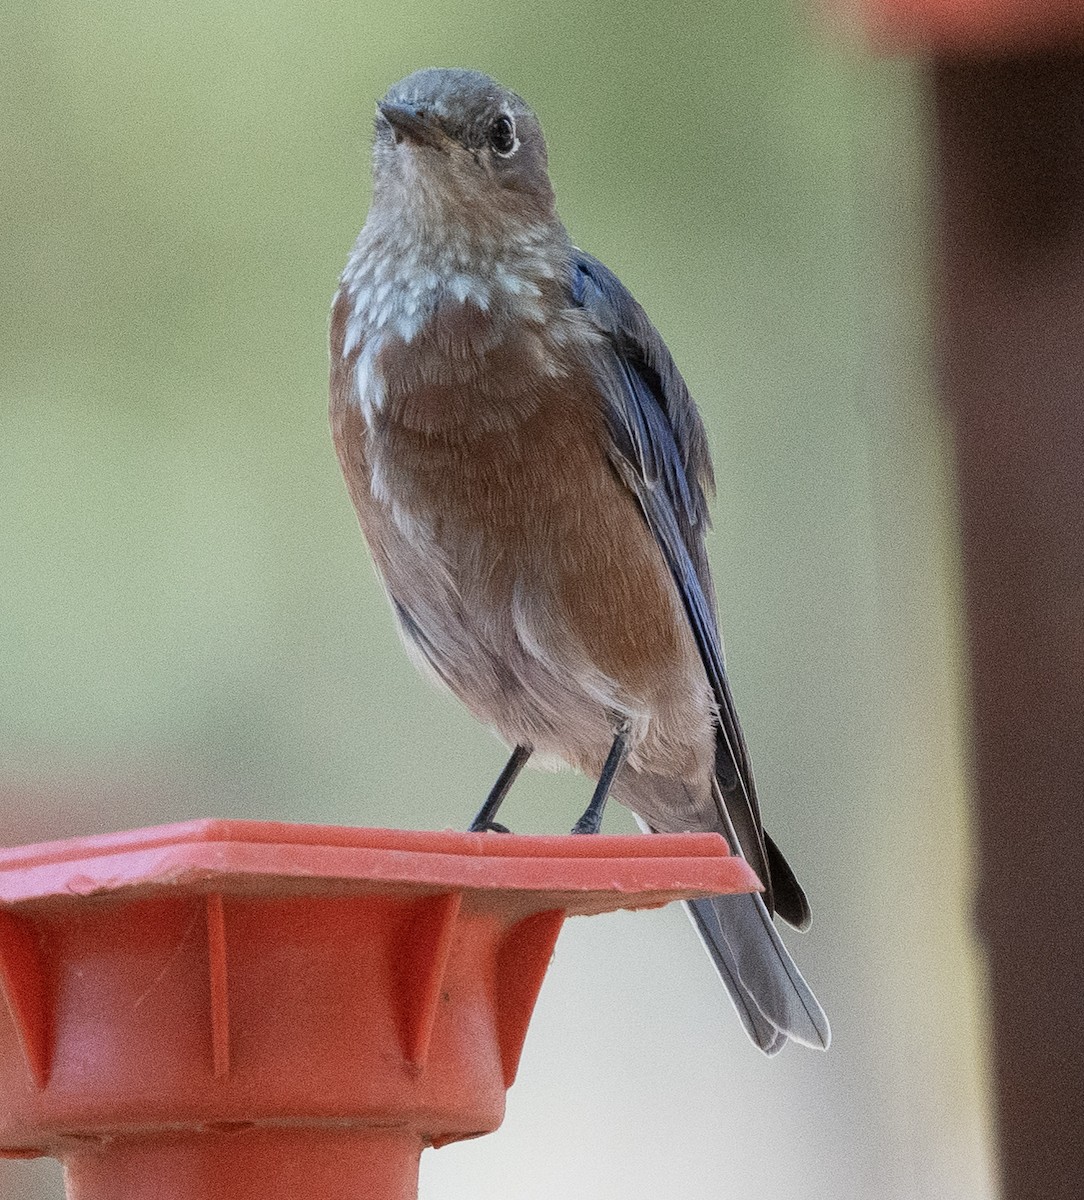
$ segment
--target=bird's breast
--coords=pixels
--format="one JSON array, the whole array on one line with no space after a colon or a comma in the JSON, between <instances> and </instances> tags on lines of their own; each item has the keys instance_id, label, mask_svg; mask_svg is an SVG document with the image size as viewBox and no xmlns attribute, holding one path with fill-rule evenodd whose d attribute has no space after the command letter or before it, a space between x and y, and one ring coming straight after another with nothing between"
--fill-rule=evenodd
<instances>
[{"instance_id":1,"label":"bird's breast","mask_svg":"<svg viewBox=\"0 0 1084 1200\"><path fill-rule=\"evenodd\" d=\"M440 309L409 341L390 334L360 347L357 371L371 370L381 394L379 406L358 403L366 381L341 370L333 395L332 422L339 454L362 526L408 639L449 686L478 714L512 736L542 746L547 728L582 729L594 755L607 751L607 712L625 712L638 721L650 712L660 738L698 741L709 716L703 674L664 560L631 494L611 467L605 404L590 365L591 331L579 329L575 313L541 327L464 303ZM333 348L343 323L342 315L332 321Z\"/></svg>"},{"instance_id":2,"label":"bird's breast","mask_svg":"<svg viewBox=\"0 0 1084 1200\"><path fill-rule=\"evenodd\" d=\"M543 323L515 320L468 302L440 304L419 334L408 341L393 335L384 338L371 363L376 387L381 397L381 419L427 435L463 441L498 431L513 432L536 409L554 380L566 380L575 367L575 354L554 345Z\"/></svg>"}]
</instances>

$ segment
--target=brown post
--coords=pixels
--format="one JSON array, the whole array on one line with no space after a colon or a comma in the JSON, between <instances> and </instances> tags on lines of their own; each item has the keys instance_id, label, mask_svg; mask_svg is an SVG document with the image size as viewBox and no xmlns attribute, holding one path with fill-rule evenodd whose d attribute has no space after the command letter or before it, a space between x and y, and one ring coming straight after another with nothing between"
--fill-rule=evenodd
<instances>
[{"instance_id":1,"label":"brown post","mask_svg":"<svg viewBox=\"0 0 1084 1200\"><path fill-rule=\"evenodd\" d=\"M971 670L979 867L977 923L987 951L990 977L994 1070L1005 1200L1078 1200L1084 1193L1084 53L1068 52L1010 58L942 60L933 69L940 156L941 360L944 394L955 428Z\"/></svg>"}]
</instances>

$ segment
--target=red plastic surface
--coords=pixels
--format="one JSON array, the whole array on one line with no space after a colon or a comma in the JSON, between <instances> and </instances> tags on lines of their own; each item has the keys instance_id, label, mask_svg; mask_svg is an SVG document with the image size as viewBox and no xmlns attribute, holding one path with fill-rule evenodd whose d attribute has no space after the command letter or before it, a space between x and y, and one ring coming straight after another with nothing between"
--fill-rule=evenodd
<instances>
[{"instance_id":1,"label":"red plastic surface","mask_svg":"<svg viewBox=\"0 0 1084 1200\"><path fill-rule=\"evenodd\" d=\"M68 1168L69 1196L90 1200L343 1197L397 1200L414 1195L420 1149L491 1131L498 1126L539 989L565 916L663 904L674 899L757 888L756 877L714 834L631 837L537 837L344 829L246 822L204 821L0 852L0 978L8 1014L0 1004L0 1154L60 1156Z\"/></svg>"},{"instance_id":2,"label":"red plastic surface","mask_svg":"<svg viewBox=\"0 0 1084 1200\"><path fill-rule=\"evenodd\" d=\"M1084 0L820 0L826 10L842 23L860 28L876 48L886 52L913 51L951 52L1021 50L1080 41L1084 33Z\"/></svg>"}]
</instances>

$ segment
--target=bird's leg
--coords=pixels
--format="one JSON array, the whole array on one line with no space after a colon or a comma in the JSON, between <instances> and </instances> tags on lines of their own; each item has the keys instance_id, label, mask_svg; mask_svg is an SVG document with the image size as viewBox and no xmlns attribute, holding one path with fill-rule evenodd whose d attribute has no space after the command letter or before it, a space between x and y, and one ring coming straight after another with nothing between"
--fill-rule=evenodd
<instances>
[{"instance_id":1,"label":"bird's leg","mask_svg":"<svg viewBox=\"0 0 1084 1200\"><path fill-rule=\"evenodd\" d=\"M517 745L469 827L469 832L485 832L489 831L505 833L510 832L507 828L493 820L518 775L531 755L531 746Z\"/></svg>"},{"instance_id":2,"label":"bird's leg","mask_svg":"<svg viewBox=\"0 0 1084 1200\"><path fill-rule=\"evenodd\" d=\"M595 834L599 832L606 802L616 774L624 762L629 752L629 724L625 722L619 726L588 807L572 829L572 834Z\"/></svg>"}]
</instances>

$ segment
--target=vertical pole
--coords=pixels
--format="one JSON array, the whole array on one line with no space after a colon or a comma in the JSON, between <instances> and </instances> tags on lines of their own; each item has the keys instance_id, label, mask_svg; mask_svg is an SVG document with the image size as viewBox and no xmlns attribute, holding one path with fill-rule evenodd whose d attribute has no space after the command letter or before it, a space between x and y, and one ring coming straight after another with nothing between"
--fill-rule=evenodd
<instances>
[{"instance_id":1,"label":"vertical pole","mask_svg":"<svg viewBox=\"0 0 1084 1200\"><path fill-rule=\"evenodd\" d=\"M1005 1200L1078 1200L1084 1175L1084 53L1066 52L1011 58L942 60L934 68L940 183L942 385L955 432L970 658L979 871L976 920L987 951L990 978L994 1069Z\"/></svg>"}]
</instances>

